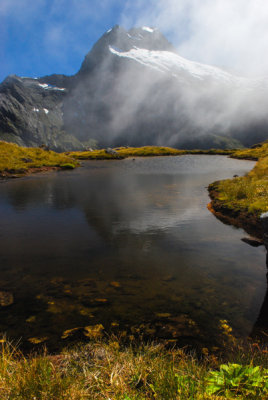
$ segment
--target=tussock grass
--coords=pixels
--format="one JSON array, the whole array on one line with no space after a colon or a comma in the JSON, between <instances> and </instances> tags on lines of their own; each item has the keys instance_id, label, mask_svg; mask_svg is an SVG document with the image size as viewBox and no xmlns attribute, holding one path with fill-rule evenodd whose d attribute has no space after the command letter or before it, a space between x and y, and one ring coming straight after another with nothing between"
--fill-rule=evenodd
<instances>
[{"instance_id":1,"label":"tussock grass","mask_svg":"<svg viewBox=\"0 0 268 400\"><path fill-rule=\"evenodd\" d=\"M206 354L203 358L199 359L193 354L187 354L183 349L168 349L158 344L147 344L123 346L114 337L108 341L91 343L72 349L67 350L58 355L34 354L26 357L10 344L3 342L0 354L0 400L54 400L111 399L134 400L150 399L175 400L204 399L219 400L226 399L224 393L218 396L207 393L212 371L218 371L223 360L218 356ZM267 364L267 353L258 347L251 346L251 354L247 350L248 357L238 361L247 364L250 357L250 366L262 364L264 369ZM229 398L244 398L236 396L235 392ZM235 358L236 352L232 352L232 363ZM245 398L252 399L259 398L250 395Z\"/></svg>"},{"instance_id":2,"label":"tussock grass","mask_svg":"<svg viewBox=\"0 0 268 400\"><path fill-rule=\"evenodd\" d=\"M233 151L231 157L236 158L242 159L259 160L260 158L267 157L268 155L268 141L261 144L257 145L252 148L246 149L237 150Z\"/></svg>"},{"instance_id":3,"label":"tussock grass","mask_svg":"<svg viewBox=\"0 0 268 400\"><path fill-rule=\"evenodd\" d=\"M77 161L68 156L51 151L47 151L41 148L29 148L21 147L15 144L6 142L0 141L0 175L5 176L9 174L24 174L32 170L37 169L41 169L45 167L51 168L49 167L69 168L71 169L76 167L78 165Z\"/></svg>"},{"instance_id":4,"label":"tussock grass","mask_svg":"<svg viewBox=\"0 0 268 400\"><path fill-rule=\"evenodd\" d=\"M265 143L261 146L256 148L236 151L232 154L232 157L247 159L257 159L258 161L255 167L244 177L238 177L233 179L229 179L217 182L210 185L209 189L217 191L217 199L222 203L224 207L238 211L243 211L254 214L258 217L262 213L268 211L268 143Z\"/></svg>"},{"instance_id":5,"label":"tussock grass","mask_svg":"<svg viewBox=\"0 0 268 400\"><path fill-rule=\"evenodd\" d=\"M114 149L115 154L111 154L104 149L88 151L78 152L71 152L65 153L73 157L80 160L115 159L121 159L129 157L142 157L165 156L176 156L188 154L201 154L214 155L218 154L223 155L228 155L232 154L233 150L212 149L208 150L182 150L168 147L158 146L144 146L142 147L119 147Z\"/></svg>"}]
</instances>

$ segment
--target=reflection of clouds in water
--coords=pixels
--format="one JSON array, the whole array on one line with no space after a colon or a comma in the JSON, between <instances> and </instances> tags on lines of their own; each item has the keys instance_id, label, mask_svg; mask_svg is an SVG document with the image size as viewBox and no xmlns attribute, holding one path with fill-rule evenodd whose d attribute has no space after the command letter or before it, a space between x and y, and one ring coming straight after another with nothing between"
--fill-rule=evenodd
<instances>
[{"instance_id":1,"label":"reflection of clouds in water","mask_svg":"<svg viewBox=\"0 0 268 400\"><path fill-rule=\"evenodd\" d=\"M129 230L135 234L148 232L158 230L165 231L166 229L186 224L195 219L200 221L206 218L206 213L201 212L200 208L196 207L189 208L185 209L179 209L175 207L172 213L169 210L169 215L167 215L165 208L162 213L159 209L152 210L151 213L144 211L144 213L135 218L131 219L127 221L121 221L113 226L113 233L118 233L122 231Z\"/></svg>"},{"instance_id":2,"label":"reflection of clouds in water","mask_svg":"<svg viewBox=\"0 0 268 400\"><path fill-rule=\"evenodd\" d=\"M158 312L162 310L172 313L186 312L206 327L208 314L216 325L218 315L227 315L237 328L243 327L243 332L249 332L257 317L265 289L259 284L264 275L258 249L251 249L239 240L240 236L217 220L206 209L208 198L205 186L214 180L231 176L235 173L243 173L251 168L252 163L217 157L196 157L140 159L135 163L128 161L86 163L84 168L72 172L46 175L9 183L0 187L0 205L2 249L12 272L18 264L29 271L30 280L52 273L67 276L75 282L77 277L97 272L103 286L112 281L121 281L123 289L134 296L115 296L109 307L109 315L119 312L122 319L137 316L143 318L146 311ZM137 282L127 278L134 275L141 276ZM4 204L8 204L9 214L5 214ZM97 318L104 318L101 309ZM102 299L103 291L98 297Z\"/></svg>"}]
</instances>

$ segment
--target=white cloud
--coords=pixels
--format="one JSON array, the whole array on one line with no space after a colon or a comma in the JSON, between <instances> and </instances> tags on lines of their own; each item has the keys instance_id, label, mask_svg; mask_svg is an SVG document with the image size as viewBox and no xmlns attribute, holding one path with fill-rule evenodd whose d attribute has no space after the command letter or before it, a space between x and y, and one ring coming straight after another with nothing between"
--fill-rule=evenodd
<instances>
[{"instance_id":1,"label":"white cloud","mask_svg":"<svg viewBox=\"0 0 268 400\"><path fill-rule=\"evenodd\" d=\"M151 26L156 26L169 36L177 47L181 55L194 60L226 67L246 73L255 74L268 74L268 59L267 55L268 31L268 0L179 0L150 0L146 2L140 0L134 5L129 0L126 4L122 18L122 22L128 26L145 24Z\"/></svg>"},{"instance_id":2,"label":"white cloud","mask_svg":"<svg viewBox=\"0 0 268 400\"><path fill-rule=\"evenodd\" d=\"M0 16L3 25L11 19L17 24L21 32L30 32L35 22L40 25L39 30L35 30L34 35L48 52L54 55L66 52L75 52L83 57L97 38L108 26L103 29L106 21L115 21L111 24L120 23L126 27L139 26L151 26L158 27L177 47L181 55L187 58L205 63L214 64L253 75L260 74L268 74L268 57L266 56L268 39L268 0L138 0L134 1L112 0L82 0L78 2L74 0L0 0Z\"/></svg>"}]
</instances>

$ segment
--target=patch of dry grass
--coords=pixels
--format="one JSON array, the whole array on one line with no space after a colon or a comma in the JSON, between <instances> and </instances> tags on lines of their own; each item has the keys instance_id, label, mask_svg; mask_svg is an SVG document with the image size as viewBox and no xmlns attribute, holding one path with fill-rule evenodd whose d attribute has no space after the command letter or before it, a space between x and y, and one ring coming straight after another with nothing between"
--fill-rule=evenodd
<instances>
[{"instance_id":1,"label":"patch of dry grass","mask_svg":"<svg viewBox=\"0 0 268 400\"><path fill-rule=\"evenodd\" d=\"M60 154L52 151L47 151L41 148L29 148L21 147L15 144L6 142L0 141L0 174L3 176L10 174L24 174L33 169L40 169L46 167L50 168L51 167L68 168L72 169L79 165L78 164L77 161L68 156L64 154Z\"/></svg>"},{"instance_id":2,"label":"patch of dry grass","mask_svg":"<svg viewBox=\"0 0 268 400\"><path fill-rule=\"evenodd\" d=\"M0 400L74 400L91 399L101 400L105 399L134 400L151 399L172 400L207 399L222 400L226 398L223 391L222 396L208 395L208 387L211 371L217 371L222 363L221 357L204 352L204 357L198 359L194 354L190 354L181 349L168 349L159 344L140 344L124 346L114 337L107 341L91 343L67 350L57 355L49 355L45 353L40 355L34 354L26 357L10 344L3 342L0 354ZM264 369L267 365L267 353L257 346L246 349L237 347L232 353L230 362L238 362L245 365L254 365L263 364ZM248 396L248 400L256 398ZM234 395L232 398L241 398Z\"/></svg>"}]
</instances>

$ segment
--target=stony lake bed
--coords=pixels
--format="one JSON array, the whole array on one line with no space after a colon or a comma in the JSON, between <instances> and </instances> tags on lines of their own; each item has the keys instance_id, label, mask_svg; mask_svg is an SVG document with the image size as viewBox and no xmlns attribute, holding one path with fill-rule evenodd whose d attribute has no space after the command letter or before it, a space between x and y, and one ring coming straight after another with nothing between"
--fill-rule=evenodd
<instances>
[{"instance_id":1,"label":"stony lake bed","mask_svg":"<svg viewBox=\"0 0 268 400\"><path fill-rule=\"evenodd\" d=\"M266 291L265 250L263 246L254 248L240 240L247 235L244 231L221 223L207 209L208 198L207 186L213 181L246 174L255 165L250 161L230 159L224 156L185 155L178 157L132 158L113 161L85 161L82 168L71 171L63 171L30 176L1 183L0 188L0 270L0 292L13 294L7 305L4 296L0 310L0 331L5 332L9 338L19 340L26 350L43 343L52 350L57 350L69 343L96 337L105 331L130 338L140 336L150 340L158 339L181 345L201 346L216 345L220 334L220 321L226 320L238 337L246 337L253 331Z\"/></svg>"}]
</instances>

